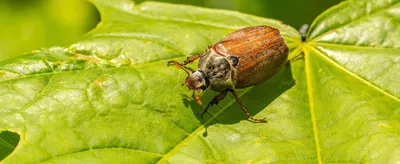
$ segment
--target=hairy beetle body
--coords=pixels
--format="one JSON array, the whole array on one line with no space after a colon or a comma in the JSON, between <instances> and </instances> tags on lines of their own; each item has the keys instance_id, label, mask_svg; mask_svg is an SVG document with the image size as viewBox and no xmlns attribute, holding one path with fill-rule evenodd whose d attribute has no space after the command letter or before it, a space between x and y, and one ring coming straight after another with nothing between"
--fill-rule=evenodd
<instances>
[{"instance_id":1,"label":"hairy beetle body","mask_svg":"<svg viewBox=\"0 0 400 164\"><path fill-rule=\"evenodd\" d=\"M174 61L169 61L185 71L189 75L186 79L186 85L192 90L195 97L199 104L201 104L199 95L195 96L196 90L199 94L209 86L213 91L222 92L215 97L207 106L203 112L203 115L211 105L216 104L226 96L227 92L231 92L245 114L254 121L261 122L266 122L266 120L253 118L247 111L239 99L234 90L237 88L244 88L261 83L270 78L280 70L282 66L286 63L288 55L288 48L284 40L281 36L279 30L268 26L255 26L241 29L230 34L223 39L207 49L205 53L192 56L182 63ZM183 66L192 62L200 57L197 71L192 72L187 70Z\"/></svg>"},{"instance_id":2,"label":"hairy beetle body","mask_svg":"<svg viewBox=\"0 0 400 164\"><path fill-rule=\"evenodd\" d=\"M210 80L211 89L217 91L221 91L225 89L245 88L254 85L258 84L268 79L278 72L287 60L288 54L288 48L279 33L277 29L267 26L256 26L242 29L230 34L207 51L200 59L198 69L204 71ZM234 63L232 59L236 59L238 63Z\"/></svg>"}]
</instances>

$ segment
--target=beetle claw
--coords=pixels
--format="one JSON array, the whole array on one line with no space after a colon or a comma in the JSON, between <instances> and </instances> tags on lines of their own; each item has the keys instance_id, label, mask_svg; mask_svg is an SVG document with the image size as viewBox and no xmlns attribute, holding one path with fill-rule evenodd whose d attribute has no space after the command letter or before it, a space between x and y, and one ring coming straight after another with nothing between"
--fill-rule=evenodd
<instances>
[{"instance_id":1,"label":"beetle claw","mask_svg":"<svg viewBox=\"0 0 400 164\"><path fill-rule=\"evenodd\" d=\"M183 66L185 64L181 63L177 62L178 61L171 60L167 62L167 64L168 66L173 65Z\"/></svg>"},{"instance_id":2,"label":"beetle claw","mask_svg":"<svg viewBox=\"0 0 400 164\"><path fill-rule=\"evenodd\" d=\"M173 61L168 61L167 64L167 66L170 66L174 64Z\"/></svg>"},{"instance_id":3,"label":"beetle claw","mask_svg":"<svg viewBox=\"0 0 400 164\"><path fill-rule=\"evenodd\" d=\"M254 118L250 118L251 121L259 123L266 123L267 122L266 118L258 119Z\"/></svg>"}]
</instances>

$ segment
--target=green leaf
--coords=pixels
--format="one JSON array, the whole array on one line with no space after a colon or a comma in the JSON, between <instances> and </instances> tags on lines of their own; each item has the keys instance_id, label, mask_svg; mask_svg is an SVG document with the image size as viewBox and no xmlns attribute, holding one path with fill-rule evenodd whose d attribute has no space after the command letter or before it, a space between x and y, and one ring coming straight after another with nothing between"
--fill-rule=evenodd
<instances>
[{"instance_id":1,"label":"green leaf","mask_svg":"<svg viewBox=\"0 0 400 164\"><path fill-rule=\"evenodd\" d=\"M318 154L318 163L396 163L400 161L399 155L400 151L400 82L400 48L400 5L399 0L371 0L367 1L347 1L326 11L316 19L309 32L307 42L304 46L305 58L305 65L312 118Z\"/></svg>"},{"instance_id":2,"label":"green leaf","mask_svg":"<svg viewBox=\"0 0 400 164\"><path fill-rule=\"evenodd\" d=\"M0 63L0 131L8 130L20 134L21 138L15 151L4 159L2 163L103 163L107 162L118 163L329 163L394 163L399 161L400 119L399 82L399 41L395 34L399 34L399 1L346 1L320 15L311 27L306 43L302 43L296 30L277 21L224 10L214 10L188 6L149 2L138 4L122 0L117 1L93 0L102 15L102 22L81 40L67 48L56 47L33 52L27 55ZM262 24L270 25L279 29L290 47L290 57L305 52L304 60L294 61L271 79L259 85L239 91L239 96L251 114L258 118L267 117L268 123L250 123L230 94L218 105L212 107L203 119L197 116L203 109L190 98L191 93L181 85L185 77L185 73L173 67L166 67L166 61L173 59L182 61L189 55L203 52L207 45L216 42L232 31L244 27ZM208 91L202 96L205 102L210 101L216 93ZM363 29L372 31L363 33Z\"/></svg>"}]
</instances>

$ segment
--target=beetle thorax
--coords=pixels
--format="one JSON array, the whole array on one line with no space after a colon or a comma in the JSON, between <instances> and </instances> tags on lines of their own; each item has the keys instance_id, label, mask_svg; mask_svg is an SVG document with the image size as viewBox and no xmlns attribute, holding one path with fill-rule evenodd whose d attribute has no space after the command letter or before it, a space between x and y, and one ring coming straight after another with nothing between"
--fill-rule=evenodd
<instances>
[{"instance_id":1,"label":"beetle thorax","mask_svg":"<svg viewBox=\"0 0 400 164\"><path fill-rule=\"evenodd\" d=\"M211 48L204 56L202 56L199 62L199 70L202 70L207 75L208 81L209 79L211 89L215 91L222 91L229 88L233 89L234 87L232 80L232 74L231 76L232 71L231 64L227 58L218 54Z\"/></svg>"}]
</instances>

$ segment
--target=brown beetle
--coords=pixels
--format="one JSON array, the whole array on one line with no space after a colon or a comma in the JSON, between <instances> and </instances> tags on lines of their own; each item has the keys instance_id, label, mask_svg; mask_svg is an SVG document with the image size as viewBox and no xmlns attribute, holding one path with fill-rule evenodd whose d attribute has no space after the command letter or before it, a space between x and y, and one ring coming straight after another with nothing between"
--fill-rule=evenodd
<instances>
[{"instance_id":1,"label":"brown beetle","mask_svg":"<svg viewBox=\"0 0 400 164\"><path fill-rule=\"evenodd\" d=\"M249 114L233 89L246 88L261 83L270 78L279 71L286 62L288 57L288 48L284 40L281 36L279 30L268 26L254 26L238 30L228 35L222 40L213 45L208 47L204 54L197 54L187 58L183 63L171 60L167 64L174 64L179 68L184 70L188 75L185 82L189 89L193 90L193 95L199 104L202 105L199 95L208 87L215 91L220 92L207 106L204 110L201 116L207 111L210 106L217 104L226 96L227 92L231 92L243 111L252 121L261 122L266 122L266 119L259 119L255 118ZM198 70L192 71L184 66L200 58L198 65Z\"/></svg>"}]
</instances>

